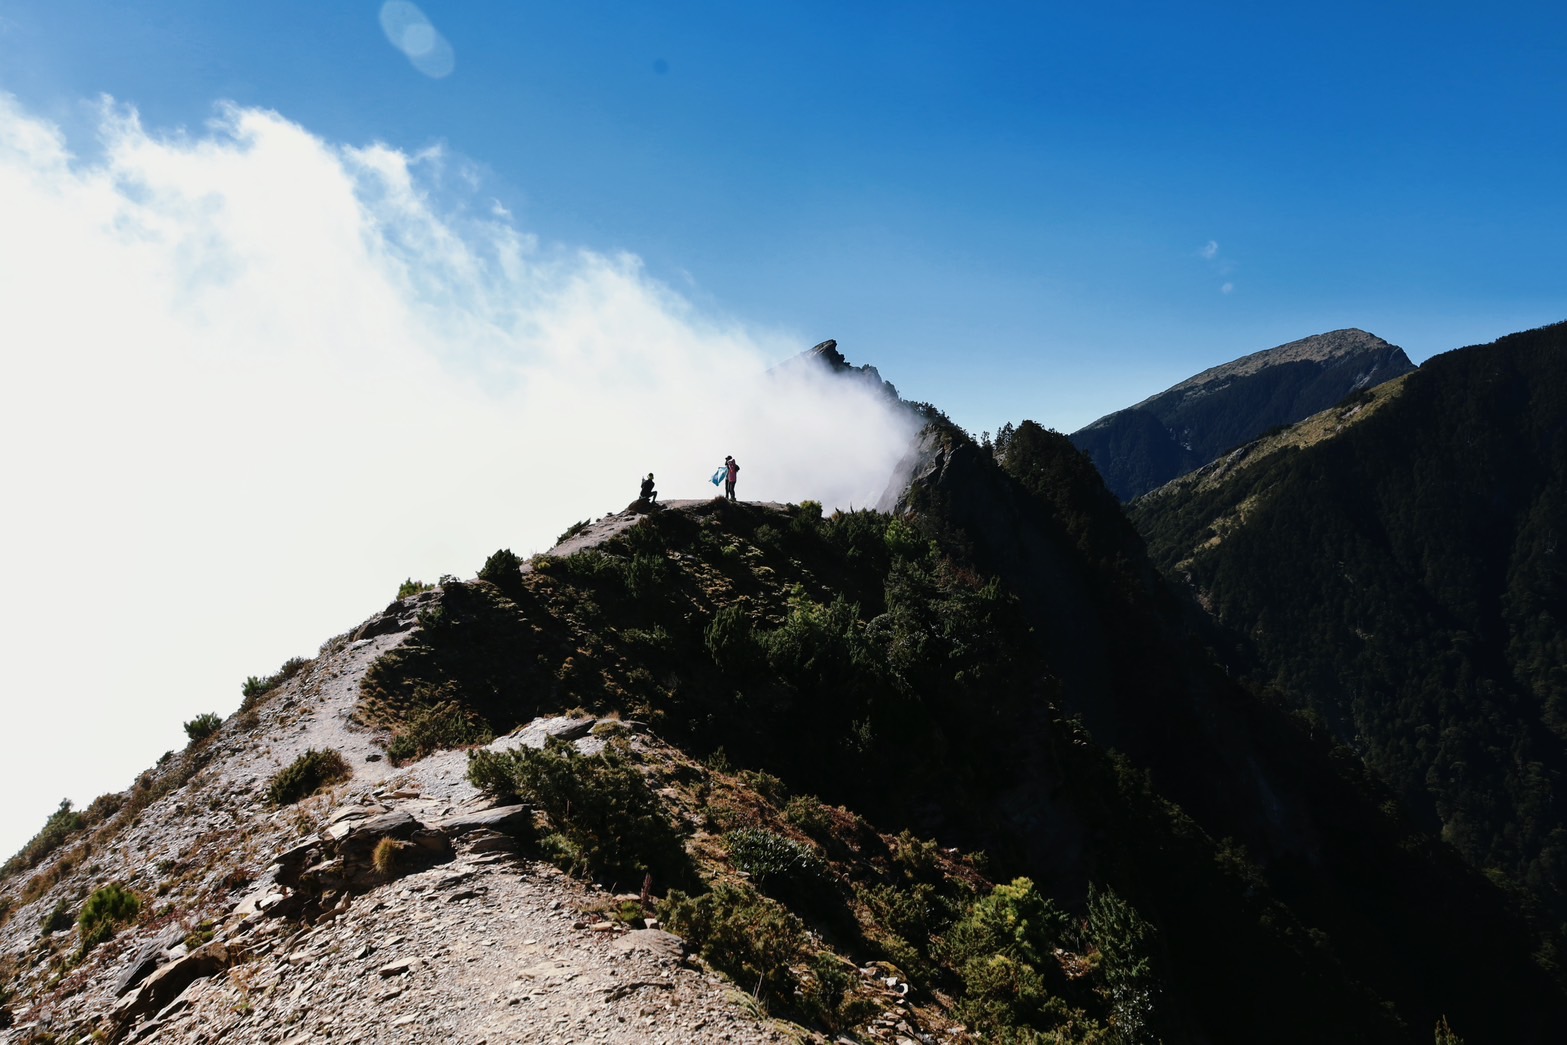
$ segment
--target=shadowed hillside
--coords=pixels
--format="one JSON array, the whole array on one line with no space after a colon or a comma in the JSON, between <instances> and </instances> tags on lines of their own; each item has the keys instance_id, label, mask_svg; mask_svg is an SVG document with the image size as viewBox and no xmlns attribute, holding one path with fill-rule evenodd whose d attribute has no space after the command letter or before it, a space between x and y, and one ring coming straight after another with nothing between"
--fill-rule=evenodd
<instances>
[{"instance_id":1,"label":"shadowed hillside","mask_svg":"<svg viewBox=\"0 0 1567 1045\"><path fill-rule=\"evenodd\" d=\"M1567 634L1567 574L1559 547L1567 528L1567 325L1557 325L1437 356L1402 381L1398 393L1324 440L1292 440L1286 433L1222 475L1172 485L1132 504L1131 513L1159 563L1189 584L1202 604L1245 639L1235 660L1339 737L1386 779L1421 822L1450 842L1475 866L1500 873L1525 888L1559 920L1567 916ZM1348 415L1374 403L1352 399L1339 408Z\"/></svg>"}]
</instances>

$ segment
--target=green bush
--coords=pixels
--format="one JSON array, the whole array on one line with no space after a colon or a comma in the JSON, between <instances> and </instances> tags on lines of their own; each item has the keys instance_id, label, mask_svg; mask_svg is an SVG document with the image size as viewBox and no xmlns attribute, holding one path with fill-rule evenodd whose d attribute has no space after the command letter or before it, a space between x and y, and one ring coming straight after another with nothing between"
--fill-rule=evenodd
<instances>
[{"instance_id":1,"label":"green bush","mask_svg":"<svg viewBox=\"0 0 1567 1045\"><path fill-rule=\"evenodd\" d=\"M1070 926L1070 919L1047 897L1039 893L1031 879L1018 878L1009 883L996 885L991 893L976 902L967 916L954 927L950 944L956 958L965 959L978 954L1003 953L1034 966L1039 966L1049 960L1054 948Z\"/></svg>"},{"instance_id":2,"label":"green bush","mask_svg":"<svg viewBox=\"0 0 1567 1045\"><path fill-rule=\"evenodd\" d=\"M521 559L508 549L499 549L489 557L479 571L478 577L493 584L504 593L513 594L521 590Z\"/></svg>"},{"instance_id":3,"label":"green bush","mask_svg":"<svg viewBox=\"0 0 1567 1045\"><path fill-rule=\"evenodd\" d=\"M268 786L267 797L272 804L280 806L296 802L329 784L348 779L353 772L341 754L332 748L320 750L309 749L273 777Z\"/></svg>"},{"instance_id":4,"label":"green bush","mask_svg":"<svg viewBox=\"0 0 1567 1045\"><path fill-rule=\"evenodd\" d=\"M800 1014L835 1032L846 1032L880 1012L875 1003L865 998L856 998L850 990L858 980L854 965L828 951L818 953L809 968L809 974L800 985L797 997Z\"/></svg>"},{"instance_id":5,"label":"green bush","mask_svg":"<svg viewBox=\"0 0 1567 1045\"><path fill-rule=\"evenodd\" d=\"M999 953L972 958L963 968L964 997L956 1012L964 1022L983 1036L983 1040L1000 1040L1010 1037L1026 1041L1036 1040L1025 1028L1044 1009L1050 997L1043 978L1034 966Z\"/></svg>"},{"instance_id":6,"label":"green bush","mask_svg":"<svg viewBox=\"0 0 1567 1045\"><path fill-rule=\"evenodd\" d=\"M670 582L671 573L668 561L661 552L644 552L634 555L625 567L623 577L627 594L634 600L645 601L667 588Z\"/></svg>"},{"instance_id":7,"label":"green bush","mask_svg":"<svg viewBox=\"0 0 1567 1045\"><path fill-rule=\"evenodd\" d=\"M607 577L618 577L623 569L622 560L595 548L585 548L557 560L558 564L565 572L578 579L585 580L601 579Z\"/></svg>"},{"instance_id":8,"label":"green bush","mask_svg":"<svg viewBox=\"0 0 1567 1045\"><path fill-rule=\"evenodd\" d=\"M812 848L763 828L747 827L728 832L724 837L733 866L746 873L760 886L810 887L821 881L826 872L825 862Z\"/></svg>"},{"instance_id":9,"label":"green bush","mask_svg":"<svg viewBox=\"0 0 1567 1045\"><path fill-rule=\"evenodd\" d=\"M475 750L468 753L467 779L479 791L495 799L509 799L517 797L518 782L512 770L513 760L510 752L495 752L487 750Z\"/></svg>"},{"instance_id":10,"label":"green bush","mask_svg":"<svg viewBox=\"0 0 1567 1045\"><path fill-rule=\"evenodd\" d=\"M58 808L46 821L45 825L27 844L0 867L0 881L16 873L35 867L85 825L81 815L75 812L70 799L62 799Z\"/></svg>"},{"instance_id":11,"label":"green bush","mask_svg":"<svg viewBox=\"0 0 1567 1045\"><path fill-rule=\"evenodd\" d=\"M214 713L208 712L184 723L184 728L190 743L196 743L214 734L222 725L222 718Z\"/></svg>"},{"instance_id":12,"label":"green bush","mask_svg":"<svg viewBox=\"0 0 1567 1045\"><path fill-rule=\"evenodd\" d=\"M416 713L396 734L387 749L388 757L394 766L422 758L436 751L487 742L495 736L482 717L453 700L445 700ZM420 698L420 690L434 687L415 687L414 699ZM444 691L453 687L440 687Z\"/></svg>"},{"instance_id":13,"label":"green bush","mask_svg":"<svg viewBox=\"0 0 1567 1045\"><path fill-rule=\"evenodd\" d=\"M1071 924L1067 916L1026 877L996 886L990 894L980 899L947 935L943 950L965 986L960 1013L965 1021L991 1038L1019 1029L1050 1022L1046 1014L1050 999L1045 980L1046 971L1058 971L1052 951Z\"/></svg>"},{"instance_id":14,"label":"green bush","mask_svg":"<svg viewBox=\"0 0 1567 1045\"><path fill-rule=\"evenodd\" d=\"M404 599L431 590L434 585L421 581L416 581L410 577L400 584L397 594L397 599Z\"/></svg>"},{"instance_id":15,"label":"green bush","mask_svg":"<svg viewBox=\"0 0 1567 1045\"><path fill-rule=\"evenodd\" d=\"M792 966L802 953L806 939L804 924L784 907L748 888L720 883L710 892L694 898L674 889L660 906L660 918L673 932L686 940L706 961L728 975L741 988L773 1008L786 1012L794 1002L798 978Z\"/></svg>"},{"instance_id":16,"label":"green bush","mask_svg":"<svg viewBox=\"0 0 1567 1045\"><path fill-rule=\"evenodd\" d=\"M1153 962L1156 929L1129 904L1108 887L1098 890L1091 885L1089 889L1087 931L1089 939L1101 954L1100 970L1110 1002L1110 1022L1116 1033L1115 1040L1128 1043L1144 1041L1153 1036L1156 1005L1161 992L1160 980Z\"/></svg>"},{"instance_id":17,"label":"green bush","mask_svg":"<svg viewBox=\"0 0 1567 1045\"><path fill-rule=\"evenodd\" d=\"M296 657L286 661L277 672L264 678L249 675L242 686L242 709L250 709L264 696L280 686L312 663L311 659Z\"/></svg>"},{"instance_id":18,"label":"green bush","mask_svg":"<svg viewBox=\"0 0 1567 1045\"><path fill-rule=\"evenodd\" d=\"M743 676L751 672L761 661L761 651L753 631L753 627L745 606L736 602L718 609L704 632L704 643L715 665L726 674Z\"/></svg>"},{"instance_id":19,"label":"green bush","mask_svg":"<svg viewBox=\"0 0 1567 1045\"><path fill-rule=\"evenodd\" d=\"M832 821L823 803L815 795L798 795L788 799L783 812L785 820L817 841L821 841L830 835Z\"/></svg>"},{"instance_id":20,"label":"green bush","mask_svg":"<svg viewBox=\"0 0 1567 1045\"><path fill-rule=\"evenodd\" d=\"M140 900L136 895L116 884L110 884L96 890L90 895L77 919L81 937L80 942L81 953L85 954L101 943L112 937L117 926L133 920L140 910Z\"/></svg>"},{"instance_id":21,"label":"green bush","mask_svg":"<svg viewBox=\"0 0 1567 1045\"><path fill-rule=\"evenodd\" d=\"M762 548L769 549L778 549L783 541L783 532L773 525L765 523L756 527L752 537L753 543Z\"/></svg>"},{"instance_id":22,"label":"green bush","mask_svg":"<svg viewBox=\"0 0 1567 1045\"><path fill-rule=\"evenodd\" d=\"M556 856L571 870L629 883L640 883L647 872L662 880L685 880L690 866L678 834L663 811L660 801L622 744L611 742L597 755L583 756L570 744L553 740L543 749L519 748L500 753L485 750L470 752L468 778L478 789L494 796L514 794L532 803L545 814L559 839L550 844Z\"/></svg>"},{"instance_id":23,"label":"green bush","mask_svg":"<svg viewBox=\"0 0 1567 1045\"><path fill-rule=\"evenodd\" d=\"M790 525L792 531L798 534L813 536L819 532L822 520L822 503L811 500L805 500L798 505L792 507Z\"/></svg>"}]
</instances>

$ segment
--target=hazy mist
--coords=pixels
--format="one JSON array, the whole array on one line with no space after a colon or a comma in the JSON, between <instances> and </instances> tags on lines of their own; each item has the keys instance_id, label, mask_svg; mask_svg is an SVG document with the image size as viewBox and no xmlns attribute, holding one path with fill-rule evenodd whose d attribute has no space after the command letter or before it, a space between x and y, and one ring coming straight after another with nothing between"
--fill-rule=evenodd
<instances>
[{"instance_id":1,"label":"hazy mist","mask_svg":"<svg viewBox=\"0 0 1567 1045\"><path fill-rule=\"evenodd\" d=\"M624 508L649 470L665 498L713 496L707 478L728 453L738 458L743 499L874 505L913 433L909 416L861 384L775 364L833 333L763 331L707 314L645 273L637 257L540 244L487 195L469 163L434 149L418 154L326 142L272 112L224 107L207 128L170 134L148 132L130 109L103 101L97 141L67 142L57 128L0 95L0 477L5 493L0 651L4 658L5 729L0 740L0 851L15 852L65 795L79 803L126 786L164 750L185 743L181 723L204 711L232 712L246 674L264 675L380 609L405 577L471 576L495 548L541 552L571 523Z\"/></svg>"}]
</instances>

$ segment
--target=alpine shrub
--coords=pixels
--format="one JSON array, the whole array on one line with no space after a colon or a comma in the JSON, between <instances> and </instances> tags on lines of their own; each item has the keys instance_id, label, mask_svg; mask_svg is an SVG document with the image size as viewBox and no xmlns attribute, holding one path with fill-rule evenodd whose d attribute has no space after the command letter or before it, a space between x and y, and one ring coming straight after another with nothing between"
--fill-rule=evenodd
<instances>
[{"instance_id":1,"label":"alpine shrub","mask_svg":"<svg viewBox=\"0 0 1567 1045\"><path fill-rule=\"evenodd\" d=\"M512 594L521 590L521 559L509 549L499 549L488 558L478 573L478 577L493 584L506 594Z\"/></svg>"},{"instance_id":2,"label":"alpine shrub","mask_svg":"<svg viewBox=\"0 0 1567 1045\"><path fill-rule=\"evenodd\" d=\"M264 678L249 675L242 686L242 709L247 710L255 705L263 697L297 674L312 663L311 659L296 657L288 660L273 674Z\"/></svg>"},{"instance_id":3,"label":"alpine shrub","mask_svg":"<svg viewBox=\"0 0 1567 1045\"><path fill-rule=\"evenodd\" d=\"M728 675L744 676L755 668L761 660L761 650L753 631L752 624L744 606L737 603L720 608L716 613L704 632L705 645L716 666Z\"/></svg>"},{"instance_id":4,"label":"alpine shrub","mask_svg":"<svg viewBox=\"0 0 1567 1045\"><path fill-rule=\"evenodd\" d=\"M223 721L216 713L204 713L189 721L185 722L183 727L186 733L190 743L196 743L214 734L221 726Z\"/></svg>"},{"instance_id":5,"label":"alpine shrub","mask_svg":"<svg viewBox=\"0 0 1567 1045\"><path fill-rule=\"evenodd\" d=\"M761 887L782 885L807 886L821 879L825 872L825 863L812 848L763 828L747 827L728 832L725 837L731 860L736 868L747 873Z\"/></svg>"},{"instance_id":6,"label":"alpine shrub","mask_svg":"<svg viewBox=\"0 0 1567 1045\"><path fill-rule=\"evenodd\" d=\"M967 916L955 924L946 939L944 949L964 984L964 998L960 1010L963 1020L994 1038L1004 1031L1046 1021L1045 1009L1050 999L1043 973L1054 965L1053 948L1070 924L1066 915L1027 878L999 885L973 905Z\"/></svg>"},{"instance_id":7,"label":"alpine shrub","mask_svg":"<svg viewBox=\"0 0 1567 1045\"><path fill-rule=\"evenodd\" d=\"M487 742L493 738L493 733L481 717L454 700L446 700L418 712L395 736L387 751L391 764L396 765L422 758L436 751ZM419 697L420 686L415 688L415 700Z\"/></svg>"},{"instance_id":8,"label":"alpine shrub","mask_svg":"<svg viewBox=\"0 0 1567 1045\"><path fill-rule=\"evenodd\" d=\"M82 909L77 921L81 936L80 945L81 953L85 954L101 943L112 937L117 926L133 920L139 912L140 900L135 894L116 884L110 884L98 889L91 894Z\"/></svg>"},{"instance_id":9,"label":"alpine shrub","mask_svg":"<svg viewBox=\"0 0 1567 1045\"><path fill-rule=\"evenodd\" d=\"M663 880L682 879L689 873L689 864L677 831L664 813L659 800L623 746L612 743L595 755L581 755L572 745L553 739L544 749L518 748L502 753L480 751L469 754L469 781L490 795L514 794L531 802L546 815L559 839L551 848L570 869L627 882L640 881L647 872Z\"/></svg>"},{"instance_id":10,"label":"alpine shrub","mask_svg":"<svg viewBox=\"0 0 1567 1045\"><path fill-rule=\"evenodd\" d=\"M332 748L320 750L309 749L273 777L268 786L267 797L272 804L280 806L296 802L329 784L348 779L353 772L341 754Z\"/></svg>"},{"instance_id":11,"label":"alpine shrub","mask_svg":"<svg viewBox=\"0 0 1567 1045\"><path fill-rule=\"evenodd\" d=\"M45 935L69 929L73 923L73 919L70 913L69 904L66 900L60 899L52 909L40 917L39 924L40 934Z\"/></svg>"},{"instance_id":12,"label":"alpine shrub","mask_svg":"<svg viewBox=\"0 0 1567 1045\"><path fill-rule=\"evenodd\" d=\"M1088 937L1101 954L1100 968L1111 1005L1111 1024L1117 1031L1119 1041L1130 1043L1145 1040L1154 1035L1155 1008L1160 992L1160 982L1153 964L1154 927L1140 916L1134 908L1108 887L1100 891L1091 885L1088 898Z\"/></svg>"},{"instance_id":13,"label":"alpine shrub","mask_svg":"<svg viewBox=\"0 0 1567 1045\"><path fill-rule=\"evenodd\" d=\"M694 898L674 889L660 906L660 919L695 948L705 960L774 1008L787 1009L794 1001L798 979L791 965L800 957L806 940L804 924L784 907L748 888L719 882L711 892Z\"/></svg>"},{"instance_id":14,"label":"alpine shrub","mask_svg":"<svg viewBox=\"0 0 1567 1045\"><path fill-rule=\"evenodd\" d=\"M585 531L591 524L591 520L585 519L571 525L557 538L556 544L559 545Z\"/></svg>"},{"instance_id":15,"label":"alpine shrub","mask_svg":"<svg viewBox=\"0 0 1567 1045\"><path fill-rule=\"evenodd\" d=\"M47 820L43 827L27 844L0 867L0 881L18 872L35 867L65 842L68 837L84 826L84 819L74 810L70 799L62 799L58 808Z\"/></svg>"}]
</instances>

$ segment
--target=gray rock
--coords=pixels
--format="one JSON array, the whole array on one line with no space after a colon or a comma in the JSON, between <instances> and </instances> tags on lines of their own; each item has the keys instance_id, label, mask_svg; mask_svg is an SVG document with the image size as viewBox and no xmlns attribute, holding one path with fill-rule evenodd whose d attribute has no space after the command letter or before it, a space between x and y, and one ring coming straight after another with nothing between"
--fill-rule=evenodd
<instances>
[{"instance_id":1,"label":"gray rock","mask_svg":"<svg viewBox=\"0 0 1567 1045\"><path fill-rule=\"evenodd\" d=\"M134 953L126 969L117 979L113 988L113 995L119 998L138 985L158 967L170 960L167 950L184 940L184 931L180 926L170 925L157 936L146 943Z\"/></svg>"},{"instance_id":2,"label":"gray rock","mask_svg":"<svg viewBox=\"0 0 1567 1045\"><path fill-rule=\"evenodd\" d=\"M182 994L189 985L199 979L212 976L226 969L235 957L226 944L213 940L185 957L162 966L148 976L133 993L126 995L115 1009L115 1031L110 1037L116 1041L133 1022L160 1012Z\"/></svg>"},{"instance_id":3,"label":"gray rock","mask_svg":"<svg viewBox=\"0 0 1567 1045\"><path fill-rule=\"evenodd\" d=\"M446 832L453 835L484 829L514 835L521 827L532 826L532 809L525 805L515 804L496 807L476 812L459 814L436 821L431 825L432 829Z\"/></svg>"},{"instance_id":4,"label":"gray rock","mask_svg":"<svg viewBox=\"0 0 1567 1045\"><path fill-rule=\"evenodd\" d=\"M631 930L616 938L610 945L613 949L625 951L641 950L650 952L656 955L677 961L683 960L687 953L687 946L683 939L673 934L657 929Z\"/></svg>"}]
</instances>

